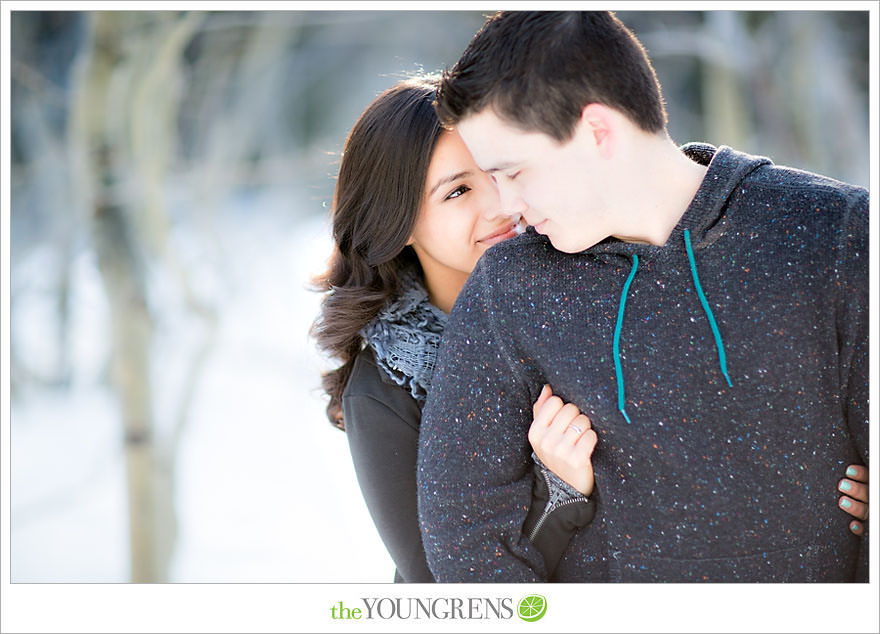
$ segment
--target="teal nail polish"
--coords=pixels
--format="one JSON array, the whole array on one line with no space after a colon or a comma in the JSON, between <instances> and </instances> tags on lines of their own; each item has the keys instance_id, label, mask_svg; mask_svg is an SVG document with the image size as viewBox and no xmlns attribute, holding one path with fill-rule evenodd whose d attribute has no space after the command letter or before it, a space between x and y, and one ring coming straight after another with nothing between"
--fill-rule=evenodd
<instances>
[{"instance_id":1,"label":"teal nail polish","mask_svg":"<svg viewBox=\"0 0 880 634\"><path fill-rule=\"evenodd\" d=\"M853 477L857 475L857 470L853 467L848 467L846 471L846 475L849 477Z\"/></svg>"},{"instance_id":2,"label":"teal nail polish","mask_svg":"<svg viewBox=\"0 0 880 634\"><path fill-rule=\"evenodd\" d=\"M852 505L852 504L849 499L842 499L841 502L841 507L849 509Z\"/></svg>"},{"instance_id":3,"label":"teal nail polish","mask_svg":"<svg viewBox=\"0 0 880 634\"><path fill-rule=\"evenodd\" d=\"M850 527L853 532L858 532L860 531L860 527L858 523L854 522L852 523L851 523Z\"/></svg>"},{"instance_id":4,"label":"teal nail polish","mask_svg":"<svg viewBox=\"0 0 880 634\"><path fill-rule=\"evenodd\" d=\"M850 482L846 481L842 481L839 488L844 491L850 491L852 487L851 486Z\"/></svg>"}]
</instances>

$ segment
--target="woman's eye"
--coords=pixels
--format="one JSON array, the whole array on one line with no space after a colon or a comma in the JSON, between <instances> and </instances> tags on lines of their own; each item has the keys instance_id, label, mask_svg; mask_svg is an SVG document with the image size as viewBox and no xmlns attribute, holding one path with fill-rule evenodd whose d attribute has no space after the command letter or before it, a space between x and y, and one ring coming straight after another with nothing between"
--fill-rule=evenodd
<instances>
[{"instance_id":1,"label":"woman's eye","mask_svg":"<svg viewBox=\"0 0 880 634\"><path fill-rule=\"evenodd\" d=\"M468 191L470 191L470 187L466 185L460 185L447 195L446 200L456 198L460 196Z\"/></svg>"},{"instance_id":2,"label":"woman's eye","mask_svg":"<svg viewBox=\"0 0 880 634\"><path fill-rule=\"evenodd\" d=\"M521 171L517 171L517 172L507 175L507 178L512 181L513 180L514 180L519 176L520 172Z\"/></svg>"}]
</instances>

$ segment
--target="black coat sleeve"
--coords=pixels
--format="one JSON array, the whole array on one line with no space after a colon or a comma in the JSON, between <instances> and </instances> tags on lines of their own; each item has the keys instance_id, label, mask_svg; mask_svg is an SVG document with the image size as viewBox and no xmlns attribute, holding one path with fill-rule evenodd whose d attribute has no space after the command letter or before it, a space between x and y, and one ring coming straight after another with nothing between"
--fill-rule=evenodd
<instances>
[{"instance_id":1,"label":"black coat sleeve","mask_svg":"<svg viewBox=\"0 0 880 634\"><path fill-rule=\"evenodd\" d=\"M575 532L591 523L595 514L595 493L587 498L563 482L543 465L536 461L533 468L535 483L533 489L531 504L522 529L543 557L548 578L552 580L556 568Z\"/></svg>"},{"instance_id":2,"label":"black coat sleeve","mask_svg":"<svg viewBox=\"0 0 880 634\"><path fill-rule=\"evenodd\" d=\"M376 374L343 396L344 419L351 453L359 485L374 523L397 568L396 581L427 583L435 581L428 567L421 539L417 513L416 466L418 443L418 408L413 400L411 406L387 386L384 397L380 392L383 388ZM378 368L368 366L361 371L366 374L378 373ZM402 395L411 399L404 391L398 388ZM353 372L353 380L358 380Z\"/></svg>"}]
</instances>

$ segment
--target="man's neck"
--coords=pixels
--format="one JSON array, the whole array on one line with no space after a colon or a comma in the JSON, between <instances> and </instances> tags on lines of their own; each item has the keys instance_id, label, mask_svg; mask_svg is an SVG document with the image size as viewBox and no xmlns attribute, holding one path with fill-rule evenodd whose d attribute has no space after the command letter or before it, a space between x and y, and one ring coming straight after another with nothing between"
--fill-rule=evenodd
<instances>
[{"instance_id":1,"label":"man's neck","mask_svg":"<svg viewBox=\"0 0 880 634\"><path fill-rule=\"evenodd\" d=\"M647 243L659 246L665 245L674 228L678 224L700 187L708 167L696 163L683 154L677 146L667 137L654 136L639 148L639 157L633 164L638 166L634 175L638 186L630 200L630 213L626 215L628 222L615 237L625 241Z\"/></svg>"}]
</instances>

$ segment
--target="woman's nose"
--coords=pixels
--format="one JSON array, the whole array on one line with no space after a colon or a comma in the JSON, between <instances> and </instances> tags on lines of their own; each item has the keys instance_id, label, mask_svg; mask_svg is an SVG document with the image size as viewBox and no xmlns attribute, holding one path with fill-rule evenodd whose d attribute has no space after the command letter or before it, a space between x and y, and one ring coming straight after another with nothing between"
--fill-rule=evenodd
<instances>
[{"instance_id":1,"label":"woman's nose","mask_svg":"<svg viewBox=\"0 0 880 634\"><path fill-rule=\"evenodd\" d=\"M487 188L480 205L480 215L484 221L494 221L503 215L501 209L500 199L497 190L493 187Z\"/></svg>"}]
</instances>

